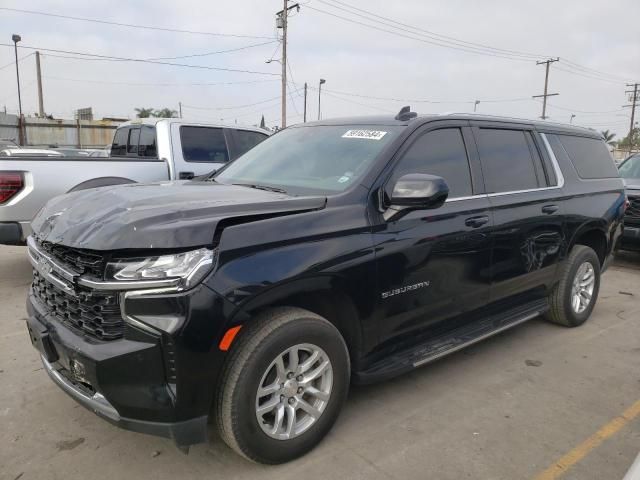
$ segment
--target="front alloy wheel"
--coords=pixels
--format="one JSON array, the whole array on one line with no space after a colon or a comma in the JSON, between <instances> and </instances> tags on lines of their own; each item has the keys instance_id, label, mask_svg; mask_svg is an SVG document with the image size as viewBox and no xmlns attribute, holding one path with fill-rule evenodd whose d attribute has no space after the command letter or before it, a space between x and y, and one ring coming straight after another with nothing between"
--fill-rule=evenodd
<instances>
[{"instance_id":1,"label":"front alloy wheel","mask_svg":"<svg viewBox=\"0 0 640 480\"><path fill-rule=\"evenodd\" d=\"M276 357L263 374L256 396L256 414L259 425L268 436L280 440L287 440L297 437L309 429L322 415L330 398L333 382L333 369L327 354L318 346L310 344L298 344L286 350Z\"/></svg>"},{"instance_id":2,"label":"front alloy wheel","mask_svg":"<svg viewBox=\"0 0 640 480\"><path fill-rule=\"evenodd\" d=\"M253 461L270 464L282 463L300 457L316 446L328 432L336 420L347 396L350 377L350 359L346 343L337 328L325 319L310 311L294 307L276 307L257 315L241 330L226 359L217 389L218 395L214 406L217 423L222 439L235 451Z\"/></svg>"}]
</instances>

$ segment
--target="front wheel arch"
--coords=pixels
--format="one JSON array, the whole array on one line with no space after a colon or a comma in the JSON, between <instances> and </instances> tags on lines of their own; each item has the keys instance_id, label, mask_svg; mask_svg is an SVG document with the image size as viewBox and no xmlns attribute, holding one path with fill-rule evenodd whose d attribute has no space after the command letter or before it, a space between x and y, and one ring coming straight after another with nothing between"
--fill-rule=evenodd
<instances>
[{"instance_id":1,"label":"front wheel arch","mask_svg":"<svg viewBox=\"0 0 640 480\"><path fill-rule=\"evenodd\" d=\"M85 181L75 186L65 193L69 193L93 188L116 185L120 185L136 183L135 181L127 178L121 177L100 177Z\"/></svg>"}]
</instances>

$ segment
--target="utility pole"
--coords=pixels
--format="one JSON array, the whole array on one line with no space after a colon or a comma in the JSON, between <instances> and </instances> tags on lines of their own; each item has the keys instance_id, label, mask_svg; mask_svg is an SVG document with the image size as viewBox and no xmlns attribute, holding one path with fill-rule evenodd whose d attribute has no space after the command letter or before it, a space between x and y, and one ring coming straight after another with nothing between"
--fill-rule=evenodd
<instances>
[{"instance_id":1,"label":"utility pole","mask_svg":"<svg viewBox=\"0 0 640 480\"><path fill-rule=\"evenodd\" d=\"M629 134L628 138L629 140L629 153L631 153L633 146L633 136L635 121L635 110L637 105L638 99L638 88L640 85L638 82L633 84L627 84L628 87L633 87L633 90L626 91L625 93L631 94L630 96L631 104L623 106L624 108L631 107L631 114Z\"/></svg>"},{"instance_id":2,"label":"utility pole","mask_svg":"<svg viewBox=\"0 0 640 480\"><path fill-rule=\"evenodd\" d=\"M39 111L39 116L44 119L45 116L43 99L42 78L41 73L40 54L38 50L35 53L36 60L37 80L38 91Z\"/></svg>"},{"instance_id":3,"label":"utility pole","mask_svg":"<svg viewBox=\"0 0 640 480\"><path fill-rule=\"evenodd\" d=\"M536 95L531 98L538 98L543 97L543 104L542 115L541 117L543 120L547 118L546 113L547 97L559 95L558 93L548 94L548 84L550 65L552 63L559 61L559 56L554 59L549 59L545 61L540 61L536 62L536 65L540 65L545 64L546 66L545 78L544 91L544 95Z\"/></svg>"},{"instance_id":4,"label":"utility pole","mask_svg":"<svg viewBox=\"0 0 640 480\"><path fill-rule=\"evenodd\" d=\"M179 102L179 116L182 120L183 117L182 110L182 104L183 103Z\"/></svg>"},{"instance_id":5,"label":"utility pole","mask_svg":"<svg viewBox=\"0 0 640 480\"><path fill-rule=\"evenodd\" d=\"M307 119L307 82L305 82L304 85L304 107L303 122L306 123Z\"/></svg>"},{"instance_id":6,"label":"utility pole","mask_svg":"<svg viewBox=\"0 0 640 480\"><path fill-rule=\"evenodd\" d=\"M474 114L477 110L477 106L481 103L480 100L475 100L474 105Z\"/></svg>"},{"instance_id":7,"label":"utility pole","mask_svg":"<svg viewBox=\"0 0 640 480\"><path fill-rule=\"evenodd\" d=\"M300 5L297 3L291 6L288 6L288 0L283 0L283 10L276 13L276 27L282 29L282 52L281 65L282 69L281 78L281 128L286 128L286 113L287 91L287 39L288 17L289 11L295 8L299 11Z\"/></svg>"},{"instance_id":8,"label":"utility pole","mask_svg":"<svg viewBox=\"0 0 640 480\"><path fill-rule=\"evenodd\" d=\"M283 0L284 3L283 8L283 12L281 16L282 20L282 29L283 33L282 46L282 58L281 65L282 69L281 88L281 124L282 128L286 128L286 114L287 76L287 38L288 0Z\"/></svg>"}]
</instances>

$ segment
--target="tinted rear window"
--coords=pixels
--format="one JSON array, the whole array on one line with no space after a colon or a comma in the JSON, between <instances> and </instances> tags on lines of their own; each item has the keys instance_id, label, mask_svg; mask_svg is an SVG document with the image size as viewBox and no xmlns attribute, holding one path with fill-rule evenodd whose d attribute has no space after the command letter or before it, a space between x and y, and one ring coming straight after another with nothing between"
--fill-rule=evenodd
<instances>
[{"instance_id":1,"label":"tinted rear window","mask_svg":"<svg viewBox=\"0 0 640 480\"><path fill-rule=\"evenodd\" d=\"M138 146L140 134L140 128L134 128L129 131L129 138L127 148L127 153L135 155L139 154L138 153Z\"/></svg>"},{"instance_id":2,"label":"tinted rear window","mask_svg":"<svg viewBox=\"0 0 640 480\"><path fill-rule=\"evenodd\" d=\"M229 159L224 133L221 128L186 126L181 126L180 131L183 155L186 162L209 162L226 163Z\"/></svg>"},{"instance_id":3,"label":"tinted rear window","mask_svg":"<svg viewBox=\"0 0 640 480\"><path fill-rule=\"evenodd\" d=\"M478 146L487 192L492 193L508 192L535 189L540 187L536 166L524 131L481 128L478 134Z\"/></svg>"},{"instance_id":4,"label":"tinted rear window","mask_svg":"<svg viewBox=\"0 0 640 480\"><path fill-rule=\"evenodd\" d=\"M557 136L574 166L579 176L586 179L618 177L618 172L613 161L610 153L605 144L602 140L590 138L565 135L557 135Z\"/></svg>"},{"instance_id":5,"label":"tinted rear window","mask_svg":"<svg viewBox=\"0 0 640 480\"><path fill-rule=\"evenodd\" d=\"M266 139L268 135L257 132L237 130L235 131L236 147L236 152L237 156L241 155L248 151L256 145Z\"/></svg>"},{"instance_id":6,"label":"tinted rear window","mask_svg":"<svg viewBox=\"0 0 640 480\"><path fill-rule=\"evenodd\" d=\"M111 149L111 155L114 156L126 155L126 151L129 129L130 128L118 128L115 133L114 138Z\"/></svg>"},{"instance_id":7,"label":"tinted rear window","mask_svg":"<svg viewBox=\"0 0 640 480\"><path fill-rule=\"evenodd\" d=\"M156 136L156 131L155 127L143 126L140 135L138 153L139 156L148 157L157 157Z\"/></svg>"}]
</instances>

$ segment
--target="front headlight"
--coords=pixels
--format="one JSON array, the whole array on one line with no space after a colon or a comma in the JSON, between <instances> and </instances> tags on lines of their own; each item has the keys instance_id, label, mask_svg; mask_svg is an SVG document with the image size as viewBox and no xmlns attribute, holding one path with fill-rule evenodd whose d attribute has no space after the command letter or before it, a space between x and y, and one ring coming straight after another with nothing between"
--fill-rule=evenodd
<instances>
[{"instance_id":1,"label":"front headlight","mask_svg":"<svg viewBox=\"0 0 640 480\"><path fill-rule=\"evenodd\" d=\"M201 248L201 249L179 253L143 258L133 258L117 260L107 264L106 274L109 280L128 282L173 280L177 282L181 288L191 288L203 279L206 274L213 268L215 254L211 249Z\"/></svg>"}]
</instances>

